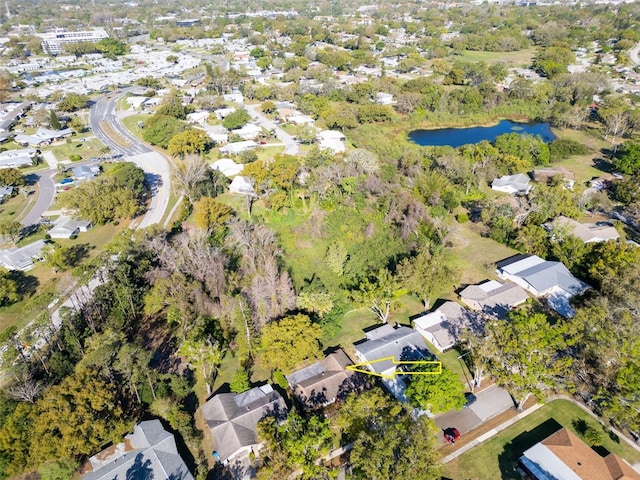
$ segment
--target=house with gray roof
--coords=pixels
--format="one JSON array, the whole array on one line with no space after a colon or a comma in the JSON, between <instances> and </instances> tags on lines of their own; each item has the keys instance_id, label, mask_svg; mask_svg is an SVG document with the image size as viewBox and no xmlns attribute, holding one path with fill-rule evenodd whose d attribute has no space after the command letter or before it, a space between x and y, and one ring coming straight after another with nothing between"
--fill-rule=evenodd
<instances>
[{"instance_id":1,"label":"house with gray roof","mask_svg":"<svg viewBox=\"0 0 640 480\"><path fill-rule=\"evenodd\" d=\"M82 480L194 480L192 475L178 452L174 436L165 430L160 421L156 419L142 422L135 426L133 433L127 435L124 442L110 447L89 459L89 471L82 476Z\"/></svg>"},{"instance_id":2,"label":"house with gray roof","mask_svg":"<svg viewBox=\"0 0 640 480\"><path fill-rule=\"evenodd\" d=\"M100 166L96 165L82 165L78 166L75 166L71 168L72 175L74 180L89 180L99 175L100 171Z\"/></svg>"},{"instance_id":3,"label":"house with gray roof","mask_svg":"<svg viewBox=\"0 0 640 480\"><path fill-rule=\"evenodd\" d=\"M507 175L494 179L491 184L491 189L498 191L511 194L527 194L531 189L530 180L528 176L521 173L511 175Z\"/></svg>"},{"instance_id":4,"label":"house with gray roof","mask_svg":"<svg viewBox=\"0 0 640 480\"><path fill-rule=\"evenodd\" d=\"M10 270L14 270L27 271L34 267L34 261L38 261L42 259L42 252L46 244L44 240L38 240L30 244L20 247L13 247L9 249L0 250L0 265Z\"/></svg>"},{"instance_id":5,"label":"house with gray roof","mask_svg":"<svg viewBox=\"0 0 640 480\"><path fill-rule=\"evenodd\" d=\"M462 302L473 310L480 311L494 318L504 318L508 311L523 303L530 298L526 291L518 285L512 282L506 282L502 283L494 280L488 280L478 284L468 286L460 292L460 298Z\"/></svg>"},{"instance_id":6,"label":"house with gray roof","mask_svg":"<svg viewBox=\"0 0 640 480\"><path fill-rule=\"evenodd\" d=\"M386 324L365 333L366 339L354 345L357 359L360 363L371 362L365 367L375 375L380 377L385 387L399 400L406 403L407 399L404 393L406 386L400 375L396 375L397 365L393 362L431 360L433 356L426 346L423 336L417 331L404 325L394 329L391 325Z\"/></svg>"},{"instance_id":7,"label":"house with gray roof","mask_svg":"<svg viewBox=\"0 0 640 480\"><path fill-rule=\"evenodd\" d=\"M286 376L288 382L293 391L295 398L305 410L310 411L318 409L343 399L350 393L362 390L366 381L362 375L345 367L353 364L343 350L338 350L323 359L311 365L296 371Z\"/></svg>"},{"instance_id":8,"label":"house with gray roof","mask_svg":"<svg viewBox=\"0 0 640 480\"><path fill-rule=\"evenodd\" d=\"M253 388L240 394L228 393L216 394L201 407L201 411L214 439L215 447L221 461L226 463L252 451L257 452L261 445L257 436L256 429L258 422L266 416L274 416L281 421L286 417L288 409L281 395L268 384Z\"/></svg>"},{"instance_id":9,"label":"house with gray roof","mask_svg":"<svg viewBox=\"0 0 640 480\"><path fill-rule=\"evenodd\" d=\"M535 255L519 254L501 261L497 263L497 272L500 278L514 282L532 294L537 297L545 296L551 308L566 317L572 317L575 313L570 304L570 300L575 296L584 293L590 286L575 277L571 273L561 262L547 261Z\"/></svg>"},{"instance_id":10,"label":"house with gray roof","mask_svg":"<svg viewBox=\"0 0 640 480\"><path fill-rule=\"evenodd\" d=\"M0 204L4 202L4 201L12 196L14 187L12 186L7 186L3 187L0 187Z\"/></svg>"},{"instance_id":11,"label":"house with gray roof","mask_svg":"<svg viewBox=\"0 0 640 480\"><path fill-rule=\"evenodd\" d=\"M421 315L413 320L414 329L424 337L437 349L442 352L451 348L460 342L460 334L465 330L478 335L484 331L484 322L482 318L478 313L467 310L459 304L451 301L447 301L433 311Z\"/></svg>"}]
</instances>

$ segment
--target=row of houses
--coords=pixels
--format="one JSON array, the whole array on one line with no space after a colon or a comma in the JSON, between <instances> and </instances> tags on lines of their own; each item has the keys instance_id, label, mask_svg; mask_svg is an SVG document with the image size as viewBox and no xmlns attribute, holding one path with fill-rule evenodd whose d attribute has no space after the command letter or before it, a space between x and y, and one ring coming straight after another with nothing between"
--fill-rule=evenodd
<instances>
[{"instance_id":1,"label":"row of houses","mask_svg":"<svg viewBox=\"0 0 640 480\"><path fill-rule=\"evenodd\" d=\"M532 255L518 255L497 263L497 272L503 281L490 280L477 285L470 285L460 292L460 298L470 309L456 302L445 302L436 309L413 319L413 327L382 325L367 331L364 339L353 345L358 365L365 365L399 401L406 402L404 377L397 362L428 360L436 359L431 349L445 351L460 342L460 333L465 330L477 335L483 335L485 318L504 317L509 310L526 301L531 296L545 296L553 307L566 315L569 298L584 292L589 286L574 277L558 262L548 262ZM210 398L202 408L202 413L214 439L217 454L222 462L232 462L251 452L257 453L260 447L256 432L257 423L268 414L283 419L288 411L286 403L278 391L267 384L240 394L220 393ZM366 383L362 375L347 367L354 364L341 349L318 362L286 375L290 389L297 403L306 411L318 410L364 388Z\"/></svg>"}]
</instances>

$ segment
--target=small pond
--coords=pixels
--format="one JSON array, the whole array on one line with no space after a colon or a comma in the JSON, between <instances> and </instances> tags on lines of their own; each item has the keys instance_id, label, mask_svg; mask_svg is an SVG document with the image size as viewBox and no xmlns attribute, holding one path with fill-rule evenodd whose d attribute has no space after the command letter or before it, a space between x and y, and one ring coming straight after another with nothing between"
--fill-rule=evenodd
<instances>
[{"instance_id":1,"label":"small pond","mask_svg":"<svg viewBox=\"0 0 640 480\"><path fill-rule=\"evenodd\" d=\"M422 146L445 146L458 147L462 145L476 143L485 140L492 142L499 136L506 133L518 133L525 134L540 135L546 143L556 139L548 123L519 123L508 120L502 120L496 125L485 127L451 128L446 128L427 130L415 130L409 133L409 139L414 142Z\"/></svg>"}]
</instances>

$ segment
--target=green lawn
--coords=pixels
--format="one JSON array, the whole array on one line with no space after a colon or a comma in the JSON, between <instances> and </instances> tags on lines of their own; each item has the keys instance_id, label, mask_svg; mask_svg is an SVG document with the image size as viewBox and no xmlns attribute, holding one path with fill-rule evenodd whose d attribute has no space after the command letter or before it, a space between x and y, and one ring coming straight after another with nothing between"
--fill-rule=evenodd
<instances>
[{"instance_id":1,"label":"green lawn","mask_svg":"<svg viewBox=\"0 0 640 480\"><path fill-rule=\"evenodd\" d=\"M138 122L144 122L152 116L148 114L134 114L126 117L121 120L122 123L131 133L140 138L142 138L142 128L138 127Z\"/></svg>"},{"instance_id":2,"label":"green lawn","mask_svg":"<svg viewBox=\"0 0 640 480\"><path fill-rule=\"evenodd\" d=\"M602 433L603 447L632 463L640 461L640 453L600 425L595 419L571 402L564 400L556 400L547 404L537 411L524 418L485 442L445 465L444 477L454 480L486 480L490 479L521 480L520 476L514 471L513 466L524 451L562 427L566 427L580 436L574 426L577 421L582 420Z\"/></svg>"},{"instance_id":3,"label":"green lawn","mask_svg":"<svg viewBox=\"0 0 640 480\"><path fill-rule=\"evenodd\" d=\"M595 177L601 176L605 172L609 171L613 167L603 157L602 150L610 148L610 144L600 138L595 138L593 135L586 132L567 129L558 130L554 129L554 133L560 138L574 140L584 145L590 150L587 154L579 156L573 156L567 159L552 163L555 166L562 166L573 172L577 183L583 184Z\"/></svg>"},{"instance_id":4,"label":"green lawn","mask_svg":"<svg viewBox=\"0 0 640 480\"><path fill-rule=\"evenodd\" d=\"M74 139L70 142L66 142L62 144L52 147L52 151L58 161L64 161L69 160L70 155L75 154L80 155L84 161L94 157L102 156L101 152L106 146L96 138L92 138L82 139Z\"/></svg>"},{"instance_id":5,"label":"green lawn","mask_svg":"<svg viewBox=\"0 0 640 480\"><path fill-rule=\"evenodd\" d=\"M355 359L354 349L352 344L357 341L365 338L364 329L382 324L371 310L363 308L350 311L345 315L341 321L340 329L335 335L322 339L324 347L328 348L340 346L347 352L352 359Z\"/></svg>"},{"instance_id":6,"label":"green lawn","mask_svg":"<svg viewBox=\"0 0 640 480\"><path fill-rule=\"evenodd\" d=\"M3 223L18 220L22 213L27 214L26 208L29 204L31 202L35 201L35 192L28 197L26 197L20 193L0 204L0 223Z\"/></svg>"},{"instance_id":7,"label":"green lawn","mask_svg":"<svg viewBox=\"0 0 640 480\"><path fill-rule=\"evenodd\" d=\"M488 278L495 278L495 262L518 253L516 250L510 248L487 237L481 236L478 232L477 226L470 221L460 225L455 233L455 264L460 274L460 285L477 283Z\"/></svg>"},{"instance_id":8,"label":"green lawn","mask_svg":"<svg viewBox=\"0 0 640 480\"><path fill-rule=\"evenodd\" d=\"M514 52L495 52L473 51L464 51L452 57L452 60L466 62L485 62L488 64L501 63L505 63L511 66L521 67L525 68L531 65L533 57L535 56L535 47Z\"/></svg>"}]
</instances>

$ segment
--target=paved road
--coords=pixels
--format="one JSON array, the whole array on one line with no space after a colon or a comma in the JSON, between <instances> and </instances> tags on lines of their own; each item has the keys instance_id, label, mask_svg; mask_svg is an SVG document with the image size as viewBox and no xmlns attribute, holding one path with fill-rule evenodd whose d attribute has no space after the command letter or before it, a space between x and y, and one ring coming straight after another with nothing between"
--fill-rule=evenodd
<instances>
[{"instance_id":1,"label":"paved road","mask_svg":"<svg viewBox=\"0 0 640 480\"><path fill-rule=\"evenodd\" d=\"M27 176L30 184L38 183L38 196L33 206L27 215L21 221L22 225L27 226L39 223L40 219L44 212L48 210L53 201L55 194L55 185L52 177L56 174L56 169L50 169L32 173Z\"/></svg>"},{"instance_id":2,"label":"paved road","mask_svg":"<svg viewBox=\"0 0 640 480\"><path fill-rule=\"evenodd\" d=\"M264 128L269 131L274 131L277 138L285 144L286 148L284 153L292 155L297 155L299 150L299 144L295 141L293 137L271 120L266 117L260 110L260 104L256 104L254 105L246 105L248 113Z\"/></svg>"},{"instance_id":3,"label":"paved road","mask_svg":"<svg viewBox=\"0 0 640 480\"><path fill-rule=\"evenodd\" d=\"M111 98L102 97L91 107L89 120L91 129L99 140L111 148L112 154L119 153L124 155L126 160L134 163L145 171L145 177L150 188L152 196L150 205L144 217L139 224L137 228L143 228L160 222L168 206L171 186L171 175L169 163L166 157L148 146L132 134L122 125L115 111L115 106L117 99L124 95L124 92ZM118 137L113 140L112 136Z\"/></svg>"},{"instance_id":4,"label":"paved road","mask_svg":"<svg viewBox=\"0 0 640 480\"><path fill-rule=\"evenodd\" d=\"M434 418L435 422L439 429L455 428L459 430L462 435L478 427L491 418L511 408L514 408L514 404L510 395L503 389L494 384L486 389L476 393L477 401L469 407L459 411L454 411L445 413ZM444 439L441 435L441 442L444 443Z\"/></svg>"}]
</instances>

